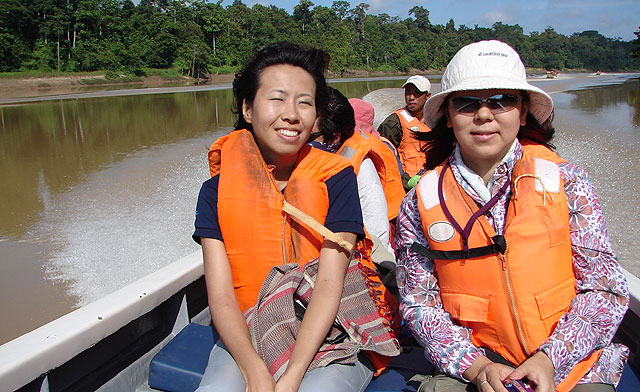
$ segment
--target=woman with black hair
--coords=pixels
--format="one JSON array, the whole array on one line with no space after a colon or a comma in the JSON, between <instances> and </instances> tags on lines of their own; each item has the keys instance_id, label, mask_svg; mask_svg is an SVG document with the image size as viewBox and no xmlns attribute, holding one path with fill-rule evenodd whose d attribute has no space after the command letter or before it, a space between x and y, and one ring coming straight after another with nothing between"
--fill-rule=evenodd
<instances>
[{"instance_id":1,"label":"woman with black hair","mask_svg":"<svg viewBox=\"0 0 640 392\"><path fill-rule=\"evenodd\" d=\"M524 66L516 51L500 41L483 41L464 46L449 63L442 79L442 91L428 99L423 114L432 131L419 137L427 143L427 172L406 196L400 209L396 239L398 250L397 280L401 296L401 314L440 373L423 381L419 391L455 391L506 392L505 385L516 382L528 383L536 392L567 391L614 391L628 355L627 347L610 342L627 309L628 293L625 277L612 250L599 202L587 174L578 166L563 160L551 148L553 102L548 94L527 82Z\"/></svg>"},{"instance_id":2,"label":"woman with black hair","mask_svg":"<svg viewBox=\"0 0 640 392\"><path fill-rule=\"evenodd\" d=\"M336 89L329 87L329 103L319 117L310 138L309 144L319 149L339 154L350 160L356 172L360 201L365 227L378 246L384 247L386 251L385 255L389 261L395 263L394 251L390 243L389 232L389 222L395 218L401 201L404 196L398 168L393 151L372 133L373 105L359 99L348 99ZM370 120L370 124L365 120ZM353 107L352 102L357 108Z\"/></svg>"},{"instance_id":3,"label":"woman with black hair","mask_svg":"<svg viewBox=\"0 0 640 392\"><path fill-rule=\"evenodd\" d=\"M364 235L355 176L350 163L334 155L311 148L305 144L315 122L317 110L325 105L327 94L324 74L329 57L320 50L304 48L288 43L268 45L246 63L233 82L235 111L238 115L236 130L216 141L209 150L209 162L212 178L203 184L197 206L194 239L202 245L209 305L213 323L221 338L213 348L199 391L313 391L317 390L362 391L371 379L375 367L364 357L358 358L358 343L349 356L341 361L325 359L341 343L330 338L343 305L342 298L350 271L355 271L366 294L366 283L376 285L376 275L359 260L352 257L352 249ZM295 298L290 291L282 310L291 310L291 314L280 314L280 307L269 311L274 323L256 328L264 319L262 305L255 306L264 296L263 284L281 270L290 269L308 279L312 289ZM367 294L362 307L369 307L382 341L392 344L394 339L377 310L386 304ZM286 331L294 341L284 344L285 336L270 334L284 323L292 327ZM294 298L302 310L299 322L293 313ZM354 320L341 324L346 332L352 332ZM264 331L265 336L256 336L256 331Z\"/></svg>"}]
</instances>

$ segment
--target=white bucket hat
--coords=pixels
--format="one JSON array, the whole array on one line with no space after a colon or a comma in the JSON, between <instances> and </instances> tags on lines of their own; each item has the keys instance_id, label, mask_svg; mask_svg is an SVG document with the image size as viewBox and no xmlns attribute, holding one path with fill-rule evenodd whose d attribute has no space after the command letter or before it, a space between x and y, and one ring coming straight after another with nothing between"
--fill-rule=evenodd
<instances>
[{"instance_id":1,"label":"white bucket hat","mask_svg":"<svg viewBox=\"0 0 640 392\"><path fill-rule=\"evenodd\" d=\"M442 91L430 97L424 105L424 118L427 125L431 128L435 127L443 114L442 104L450 93L460 91L494 89L503 89L524 90L529 94L528 111L541 123L547 120L553 111L553 103L551 97L541 89L532 85L527 82L525 68L517 52L504 42L493 40L473 43L461 48L449 63L444 73L441 81Z\"/></svg>"}]
</instances>

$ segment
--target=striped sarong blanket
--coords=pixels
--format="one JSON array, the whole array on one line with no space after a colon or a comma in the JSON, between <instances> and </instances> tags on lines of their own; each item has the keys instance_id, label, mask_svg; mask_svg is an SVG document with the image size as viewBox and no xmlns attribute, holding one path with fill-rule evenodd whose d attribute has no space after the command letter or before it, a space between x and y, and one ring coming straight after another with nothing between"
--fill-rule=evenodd
<instances>
[{"instance_id":1,"label":"striped sarong blanket","mask_svg":"<svg viewBox=\"0 0 640 392\"><path fill-rule=\"evenodd\" d=\"M305 304L309 302L318 267L318 258L302 266L294 263L273 267L262 285L256 305L249 309L245 313L254 348L263 359L277 381L287 368L301 322L295 315L294 300L298 299ZM360 350L370 351L386 356L395 356L400 354L400 345L391 330L379 315L365 283L366 273L371 273L354 255L347 270L342 296L336 320L327 337L309 366L308 371L334 363L345 364L355 364ZM336 325L337 323L349 336L340 343L332 343L342 332Z\"/></svg>"}]
</instances>

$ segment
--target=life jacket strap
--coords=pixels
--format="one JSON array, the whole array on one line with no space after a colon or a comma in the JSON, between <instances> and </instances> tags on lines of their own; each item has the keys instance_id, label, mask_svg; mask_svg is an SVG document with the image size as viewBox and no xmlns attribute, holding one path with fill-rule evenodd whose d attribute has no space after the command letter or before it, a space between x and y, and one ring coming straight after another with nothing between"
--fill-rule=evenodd
<instances>
[{"instance_id":1,"label":"life jacket strap","mask_svg":"<svg viewBox=\"0 0 640 392\"><path fill-rule=\"evenodd\" d=\"M411 245L410 250L423 256L431 259L446 260L464 260L496 254L504 254L506 250L507 246L505 237L502 235L497 235L492 238L493 244L485 246L468 249L445 251L427 249L419 243L415 242Z\"/></svg>"},{"instance_id":2,"label":"life jacket strap","mask_svg":"<svg viewBox=\"0 0 640 392\"><path fill-rule=\"evenodd\" d=\"M346 241L341 237L334 233L312 217L284 200L282 210L296 219L309 227L321 235L326 239L337 244L347 251L350 255L353 252L354 246Z\"/></svg>"}]
</instances>

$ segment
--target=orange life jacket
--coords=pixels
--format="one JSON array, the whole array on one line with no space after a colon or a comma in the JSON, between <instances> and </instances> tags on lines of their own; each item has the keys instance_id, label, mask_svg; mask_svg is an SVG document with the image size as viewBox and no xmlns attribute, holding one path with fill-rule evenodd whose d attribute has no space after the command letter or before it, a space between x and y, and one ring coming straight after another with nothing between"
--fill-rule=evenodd
<instances>
[{"instance_id":1,"label":"orange life jacket","mask_svg":"<svg viewBox=\"0 0 640 392\"><path fill-rule=\"evenodd\" d=\"M523 157L515 166L511 182L512 193L507 212L504 236L506 247L484 215L480 215L471 228L466 248L461 233L472 216L480 208L456 181L450 169L444 164L424 175L418 185L418 205L423 229L430 248L428 254L434 261L444 309L461 325L470 328L474 345L488 348L516 365L522 364L550 336L560 318L569 308L571 301L575 296L575 276L573 271L567 200L557 164L564 161L546 147L535 144L525 144ZM599 358L600 349L577 364L565 380L556 387L558 391L570 391ZM442 190L446 211L442 206L438 189L438 181L442 181ZM446 209L459 227L455 229L452 220L447 216Z\"/></svg>"},{"instance_id":2,"label":"orange life jacket","mask_svg":"<svg viewBox=\"0 0 640 392\"><path fill-rule=\"evenodd\" d=\"M402 165L399 159L398 153L396 148L392 143L392 142L385 137L381 135L380 134L379 138L392 152L395 158L398 165L398 169L401 174L402 172Z\"/></svg>"},{"instance_id":3,"label":"orange life jacket","mask_svg":"<svg viewBox=\"0 0 640 392\"><path fill-rule=\"evenodd\" d=\"M411 114L405 107L394 112L399 118L403 134L402 139L398 147L398 151L402 164L404 172L408 173L410 177L415 176L419 171L423 169L426 161L426 156L422 149L425 143L414 138L413 134L417 132L428 132L431 130L427 125L411 115Z\"/></svg>"},{"instance_id":4,"label":"orange life jacket","mask_svg":"<svg viewBox=\"0 0 640 392\"><path fill-rule=\"evenodd\" d=\"M397 217L401 202L405 194L395 156L392 150L388 147L379 139L369 134L361 134L356 132L348 139L343 144L336 154L338 154L348 159L353 166L356 173L359 173L360 166L365 158L371 158L381 182L387 203L388 211L388 219L391 220Z\"/></svg>"},{"instance_id":5,"label":"orange life jacket","mask_svg":"<svg viewBox=\"0 0 640 392\"><path fill-rule=\"evenodd\" d=\"M281 211L285 200L324 225L328 210L329 202L325 181L351 165L345 158L304 145L301 149L294 169L284 190L284 195L279 190L250 132L246 130L236 130L214 142L209 151L209 164L211 175L219 174L218 201L218 219L233 277L235 294L242 312L255 304L263 282L272 267L293 262L303 264L318 257L324 239L321 235ZM371 296L380 315L394 328L398 313L397 299L382 284L370 256L372 242L363 240L356 244L356 248L362 255L361 262L369 271L362 270ZM390 362L388 357L372 354L370 358L379 373Z\"/></svg>"},{"instance_id":6,"label":"orange life jacket","mask_svg":"<svg viewBox=\"0 0 640 392\"><path fill-rule=\"evenodd\" d=\"M319 222L324 224L328 208L328 194L324 181L350 165L347 161L321 151L303 146L294 170L284 191L284 195L279 190L250 132L243 130L232 132L216 141L211 147L209 153L209 162L212 175L220 173L218 193L218 218L226 249L231 265L236 296L243 312L255 304L262 284L272 266L295 262L304 263L318 257L323 240L322 236L289 218L282 210L284 199Z\"/></svg>"}]
</instances>

